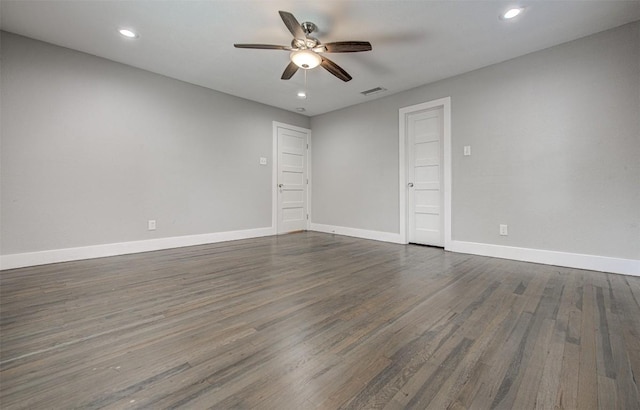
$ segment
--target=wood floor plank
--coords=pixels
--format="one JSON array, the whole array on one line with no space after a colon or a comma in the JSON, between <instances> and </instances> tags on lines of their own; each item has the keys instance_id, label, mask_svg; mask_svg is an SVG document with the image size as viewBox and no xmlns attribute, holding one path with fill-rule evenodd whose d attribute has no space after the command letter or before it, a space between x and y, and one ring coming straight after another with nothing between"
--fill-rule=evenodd
<instances>
[{"instance_id":1,"label":"wood floor plank","mask_svg":"<svg viewBox=\"0 0 640 410\"><path fill-rule=\"evenodd\" d=\"M574 275L565 274L565 282L557 315L555 321L555 328L552 334L546 350L546 354L543 371L534 406L538 409L554 408L556 403L556 399L560 385L563 358L569 323L569 317L572 309L574 292L572 290L575 285Z\"/></svg>"},{"instance_id":2,"label":"wood floor plank","mask_svg":"<svg viewBox=\"0 0 640 410\"><path fill-rule=\"evenodd\" d=\"M527 365L523 372L522 380L517 392L512 408L535 408L537 405L537 398L544 373L545 365L548 361L548 355L551 344L553 328L555 327L555 321L549 318L545 318L542 323L537 334L528 337L535 337L535 342Z\"/></svg>"},{"instance_id":3,"label":"wood floor plank","mask_svg":"<svg viewBox=\"0 0 640 410\"><path fill-rule=\"evenodd\" d=\"M248 408L271 409L386 409L425 408L449 409L492 408L623 409L640 408L638 381L640 373L640 278L446 252L437 248L392 244L313 232L293 234L10 270L0 272L0 408L5 409L89 408L93 409Z\"/></svg>"},{"instance_id":4,"label":"wood floor plank","mask_svg":"<svg viewBox=\"0 0 640 410\"><path fill-rule=\"evenodd\" d=\"M626 285L618 288L618 284L624 285L628 283L625 278L612 275L609 279L610 299L611 308L605 311L609 318L611 344L616 377L615 382L617 405L617 409L640 408L640 395L638 391L638 373L634 372L633 364L638 363L640 356L639 352L640 348L637 343L631 346L625 345L625 334L635 327L635 335L640 334L640 322L635 318L631 318L627 316L629 312L624 307L624 294L627 289ZM629 337L631 341L635 337Z\"/></svg>"},{"instance_id":5,"label":"wood floor plank","mask_svg":"<svg viewBox=\"0 0 640 410\"><path fill-rule=\"evenodd\" d=\"M595 323L595 291L591 283L585 283L583 305L581 335L578 394L578 408L587 410L598 408L597 372L596 361L596 335L597 329Z\"/></svg>"},{"instance_id":6,"label":"wood floor plank","mask_svg":"<svg viewBox=\"0 0 640 410\"><path fill-rule=\"evenodd\" d=\"M555 408L559 410L570 410L578 408L578 388L579 372L578 374L580 355L580 346L569 342L565 342L562 360L562 365L559 382L557 389L555 401ZM545 395L551 393L542 392L538 393Z\"/></svg>"}]
</instances>

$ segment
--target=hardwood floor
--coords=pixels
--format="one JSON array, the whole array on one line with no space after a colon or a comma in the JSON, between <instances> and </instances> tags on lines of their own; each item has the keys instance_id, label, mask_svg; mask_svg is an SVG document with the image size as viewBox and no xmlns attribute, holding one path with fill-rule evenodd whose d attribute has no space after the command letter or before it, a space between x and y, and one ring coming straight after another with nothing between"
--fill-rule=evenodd
<instances>
[{"instance_id":1,"label":"hardwood floor","mask_svg":"<svg viewBox=\"0 0 640 410\"><path fill-rule=\"evenodd\" d=\"M640 278L457 254L427 247L398 245L308 232L289 235L4 271L0 274L1 342L0 369L0 406L4 409L31 408L149 408L370 409L374 408L493 409L640 409Z\"/></svg>"}]
</instances>

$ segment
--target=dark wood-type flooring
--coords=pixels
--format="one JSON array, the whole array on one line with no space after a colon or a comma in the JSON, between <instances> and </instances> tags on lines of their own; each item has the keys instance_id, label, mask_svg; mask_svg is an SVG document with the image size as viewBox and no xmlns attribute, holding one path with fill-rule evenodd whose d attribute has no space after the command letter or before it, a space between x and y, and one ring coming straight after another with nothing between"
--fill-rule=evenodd
<instances>
[{"instance_id":1,"label":"dark wood-type flooring","mask_svg":"<svg viewBox=\"0 0 640 410\"><path fill-rule=\"evenodd\" d=\"M492 409L640 409L638 380L640 376L640 278L451 253L428 247L398 245L311 232L4 271L0 274L1 306L0 405L1 409L144 408L371 409L375 408Z\"/></svg>"}]
</instances>

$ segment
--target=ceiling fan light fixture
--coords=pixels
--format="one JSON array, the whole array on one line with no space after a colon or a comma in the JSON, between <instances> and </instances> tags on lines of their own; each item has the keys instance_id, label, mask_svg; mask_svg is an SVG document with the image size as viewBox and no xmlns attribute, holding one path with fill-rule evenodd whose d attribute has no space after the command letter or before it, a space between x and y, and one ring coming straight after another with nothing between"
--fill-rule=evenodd
<instances>
[{"instance_id":1,"label":"ceiling fan light fixture","mask_svg":"<svg viewBox=\"0 0 640 410\"><path fill-rule=\"evenodd\" d=\"M305 49L294 51L290 54L291 61L299 67L305 69L311 69L316 67L321 64L322 58L316 53L311 50Z\"/></svg>"}]
</instances>

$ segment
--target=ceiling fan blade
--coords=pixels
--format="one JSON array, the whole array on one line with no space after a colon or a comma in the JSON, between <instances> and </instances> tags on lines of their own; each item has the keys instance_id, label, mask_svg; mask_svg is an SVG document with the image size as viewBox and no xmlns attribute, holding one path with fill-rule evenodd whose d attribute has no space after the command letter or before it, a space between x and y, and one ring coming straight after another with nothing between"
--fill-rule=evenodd
<instances>
[{"instance_id":1,"label":"ceiling fan blade","mask_svg":"<svg viewBox=\"0 0 640 410\"><path fill-rule=\"evenodd\" d=\"M373 49L370 43L366 41L343 41L341 42L335 42L323 44L326 52L333 53L341 53L358 52L369 51Z\"/></svg>"},{"instance_id":2,"label":"ceiling fan blade","mask_svg":"<svg viewBox=\"0 0 640 410\"><path fill-rule=\"evenodd\" d=\"M294 63L290 62L285 69L281 77L282 80L288 80L297 72L299 67Z\"/></svg>"},{"instance_id":3,"label":"ceiling fan blade","mask_svg":"<svg viewBox=\"0 0 640 410\"><path fill-rule=\"evenodd\" d=\"M278 11L284 23L288 29L292 34L294 38L304 40L306 36L300 24L295 17L291 13L284 11Z\"/></svg>"},{"instance_id":4,"label":"ceiling fan blade","mask_svg":"<svg viewBox=\"0 0 640 410\"><path fill-rule=\"evenodd\" d=\"M351 80L352 78L345 70L332 61L322 56L321 66L335 76L343 81L347 82Z\"/></svg>"},{"instance_id":5,"label":"ceiling fan blade","mask_svg":"<svg viewBox=\"0 0 640 410\"><path fill-rule=\"evenodd\" d=\"M260 44L234 44L234 47L238 48L257 49L263 49L284 50L292 50L292 48L287 46L276 45Z\"/></svg>"}]
</instances>

